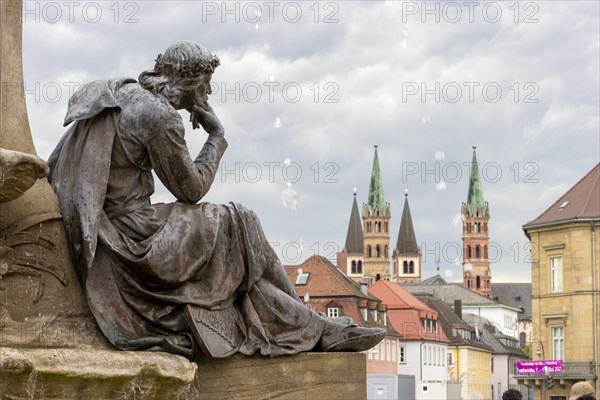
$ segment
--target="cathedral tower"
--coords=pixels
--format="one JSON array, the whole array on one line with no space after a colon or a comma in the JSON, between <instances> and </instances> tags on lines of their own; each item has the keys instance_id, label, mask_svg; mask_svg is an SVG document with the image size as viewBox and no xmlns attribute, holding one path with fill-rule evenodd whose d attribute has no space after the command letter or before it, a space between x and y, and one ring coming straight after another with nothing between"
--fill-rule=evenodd
<instances>
[{"instance_id":1,"label":"cathedral tower","mask_svg":"<svg viewBox=\"0 0 600 400\"><path fill-rule=\"evenodd\" d=\"M364 275L372 283L380 279L390 279L390 242L389 223L391 215L389 203L385 202L377 149L377 145L375 145L374 157L368 197L368 202L363 205L364 247Z\"/></svg>"},{"instance_id":2,"label":"cathedral tower","mask_svg":"<svg viewBox=\"0 0 600 400\"><path fill-rule=\"evenodd\" d=\"M360 283L364 273L364 260L363 229L356 199L356 189L355 189L348 230L344 247L341 252L337 253L337 268L339 269L352 279Z\"/></svg>"},{"instance_id":3,"label":"cathedral tower","mask_svg":"<svg viewBox=\"0 0 600 400\"><path fill-rule=\"evenodd\" d=\"M473 155L471 168L467 203L462 203L463 231L463 283L464 287L481 294L487 297L491 297L491 273L489 259L489 245L488 224L490 216L488 203L484 200L483 193L476 155L476 147L473 145Z\"/></svg>"},{"instance_id":4,"label":"cathedral tower","mask_svg":"<svg viewBox=\"0 0 600 400\"><path fill-rule=\"evenodd\" d=\"M396 246L393 255L393 273L395 281L401 283L421 282L421 254L420 249L417 243L408 201L408 191L405 189L405 199L401 222Z\"/></svg>"}]
</instances>

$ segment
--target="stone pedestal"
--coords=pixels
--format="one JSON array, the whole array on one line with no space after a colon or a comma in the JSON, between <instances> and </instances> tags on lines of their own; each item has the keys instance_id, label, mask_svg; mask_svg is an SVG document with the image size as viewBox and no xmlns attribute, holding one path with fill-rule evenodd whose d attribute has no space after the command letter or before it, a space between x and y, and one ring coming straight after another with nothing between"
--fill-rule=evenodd
<instances>
[{"instance_id":1,"label":"stone pedestal","mask_svg":"<svg viewBox=\"0 0 600 400\"><path fill-rule=\"evenodd\" d=\"M256 400L260 399L303 400L323 399L330 400L366 400L366 355L359 353L305 353L277 358L236 356L226 359L207 359L192 363L181 357L163 353L54 349L21 349L0 348L0 399L47 400L78 400L83 399L106 400L132 399L231 400Z\"/></svg>"}]
</instances>

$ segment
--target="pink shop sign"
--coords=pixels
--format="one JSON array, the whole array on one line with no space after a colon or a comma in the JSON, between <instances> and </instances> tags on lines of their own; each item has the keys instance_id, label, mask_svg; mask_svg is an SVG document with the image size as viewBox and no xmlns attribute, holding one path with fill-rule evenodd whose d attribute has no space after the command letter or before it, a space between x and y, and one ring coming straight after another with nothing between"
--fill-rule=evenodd
<instances>
[{"instance_id":1,"label":"pink shop sign","mask_svg":"<svg viewBox=\"0 0 600 400\"><path fill-rule=\"evenodd\" d=\"M544 367L547 367L547 373L550 374L556 373L563 372L563 360L539 360L535 361L518 361L516 364L516 375L526 375L543 374Z\"/></svg>"}]
</instances>

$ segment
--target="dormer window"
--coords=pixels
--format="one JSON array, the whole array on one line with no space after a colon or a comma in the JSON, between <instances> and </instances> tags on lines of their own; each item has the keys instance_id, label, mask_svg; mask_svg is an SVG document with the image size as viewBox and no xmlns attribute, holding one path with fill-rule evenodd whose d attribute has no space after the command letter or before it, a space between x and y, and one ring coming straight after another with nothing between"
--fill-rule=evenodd
<instances>
[{"instance_id":1,"label":"dormer window","mask_svg":"<svg viewBox=\"0 0 600 400\"><path fill-rule=\"evenodd\" d=\"M330 317L335 318L340 316L340 311L339 307L328 307L327 310L327 316Z\"/></svg>"},{"instance_id":2,"label":"dormer window","mask_svg":"<svg viewBox=\"0 0 600 400\"><path fill-rule=\"evenodd\" d=\"M562 203L559 208L559 211L563 210L569 203L569 201L566 201Z\"/></svg>"},{"instance_id":3,"label":"dormer window","mask_svg":"<svg viewBox=\"0 0 600 400\"><path fill-rule=\"evenodd\" d=\"M367 309L365 308L361 308L360 310L363 320L367 321Z\"/></svg>"},{"instance_id":4,"label":"dormer window","mask_svg":"<svg viewBox=\"0 0 600 400\"><path fill-rule=\"evenodd\" d=\"M297 277L295 283L295 285L306 285L310 275L310 273L306 273L300 268L299 267Z\"/></svg>"}]
</instances>

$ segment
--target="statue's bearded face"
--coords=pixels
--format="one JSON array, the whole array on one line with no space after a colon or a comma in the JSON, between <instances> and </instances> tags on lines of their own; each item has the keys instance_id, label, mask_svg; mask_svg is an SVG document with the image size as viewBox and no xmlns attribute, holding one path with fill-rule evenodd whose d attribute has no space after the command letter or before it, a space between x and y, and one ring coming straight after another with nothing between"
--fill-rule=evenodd
<instances>
[{"instance_id":1,"label":"statue's bearded face","mask_svg":"<svg viewBox=\"0 0 600 400\"><path fill-rule=\"evenodd\" d=\"M212 93L210 82L212 77L212 73L206 73L194 78L185 78L180 80L172 86L173 94L171 97L170 101L175 109L185 109L191 113L195 105L204 109L208 108L208 95Z\"/></svg>"}]
</instances>

